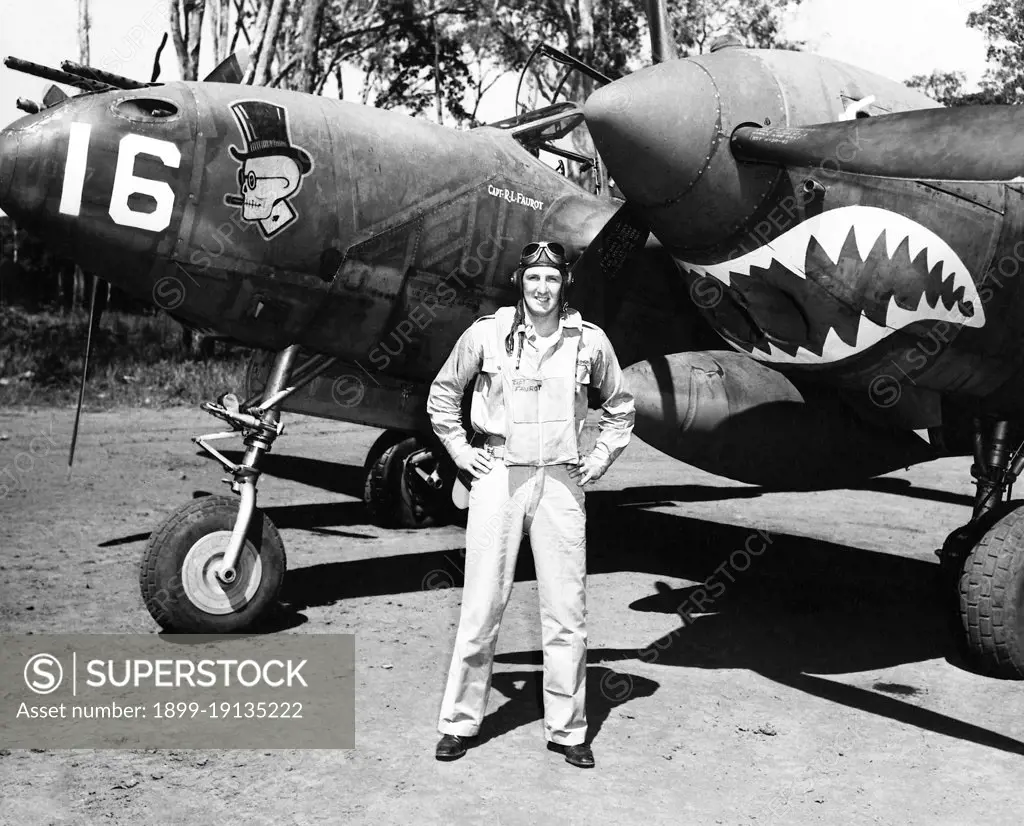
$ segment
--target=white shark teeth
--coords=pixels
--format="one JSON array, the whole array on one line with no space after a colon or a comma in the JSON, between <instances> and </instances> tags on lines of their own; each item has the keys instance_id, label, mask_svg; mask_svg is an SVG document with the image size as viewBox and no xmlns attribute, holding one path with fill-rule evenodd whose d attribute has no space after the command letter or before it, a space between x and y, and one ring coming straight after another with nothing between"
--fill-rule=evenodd
<instances>
[{"instance_id":1,"label":"white shark teeth","mask_svg":"<svg viewBox=\"0 0 1024 826\"><path fill-rule=\"evenodd\" d=\"M686 262L680 262L682 266L698 276L706 276L711 277L726 285L730 285L730 273L749 275L752 267L768 269L774 261L779 260L778 256L768 244L751 252L732 260L716 264L699 265Z\"/></svg>"},{"instance_id":2,"label":"white shark teeth","mask_svg":"<svg viewBox=\"0 0 1024 826\"><path fill-rule=\"evenodd\" d=\"M795 227L792 233L805 225L808 244L812 237L835 265L852 230L860 260L865 261L881 235L885 234L886 253L891 260L901 244L907 241L909 260L914 261L923 250L927 252L926 265L930 273L939 261L948 266L951 262L962 263L947 243L927 228L900 214L879 208L856 205L837 209L822 213Z\"/></svg>"},{"instance_id":3,"label":"white shark teeth","mask_svg":"<svg viewBox=\"0 0 1024 826\"><path fill-rule=\"evenodd\" d=\"M840 338L835 328L830 328L827 334L823 347L823 353L834 353L839 352L844 348L848 348L851 346Z\"/></svg>"},{"instance_id":4,"label":"white shark teeth","mask_svg":"<svg viewBox=\"0 0 1024 826\"><path fill-rule=\"evenodd\" d=\"M925 294L923 292L919 299L918 304L914 309L910 310L902 308L897 304L895 296L892 296L889 301L886 314L886 326L895 330L901 329L923 318L922 308L928 306L926 300Z\"/></svg>"},{"instance_id":5,"label":"white shark teeth","mask_svg":"<svg viewBox=\"0 0 1024 826\"><path fill-rule=\"evenodd\" d=\"M865 262L879 239L884 234L886 252L891 260L902 243L907 242L909 259L914 262L924 251L929 274L941 263L941 278L943 286L952 279L954 293L963 290L961 301L972 304L975 313L968 317L960 311L958 301L948 310L938 297L933 304L922 294L913 310L901 308L893 297L889 299L884 326L877 324L861 314L856 340L852 345L842 341L833 328L828 331L821 356L800 347L794 356L769 343L767 356L763 349L753 352L757 358L784 363L826 363L846 358L872 346L888 335L913 323L934 320L978 328L985 325L985 312L974 281L963 262L949 244L926 227L903 215L876 207L854 205L826 211L802 222L769 243L729 261L701 265L679 261L680 266L697 275L712 277L726 285L730 285L730 273L749 275L752 267L767 269L777 262L799 278L806 279L805 264L812 239L836 266L851 232L860 260Z\"/></svg>"},{"instance_id":6,"label":"white shark teeth","mask_svg":"<svg viewBox=\"0 0 1024 826\"><path fill-rule=\"evenodd\" d=\"M816 364L821 362L821 357L814 353L802 347L798 347L796 353L792 355L779 348L773 344L769 343L767 345L769 353L767 360L778 363L791 364ZM756 355L763 355L756 352L752 355Z\"/></svg>"},{"instance_id":7,"label":"white shark teeth","mask_svg":"<svg viewBox=\"0 0 1024 826\"><path fill-rule=\"evenodd\" d=\"M929 232L915 222L908 222L907 233L893 232L887 234L887 248L889 245L888 238L891 234L893 241L892 250L889 254L891 258L902 241L906 239L908 246L908 255L910 260L914 262L924 249L928 249L929 253L926 262L930 273L934 263L934 255L929 244Z\"/></svg>"},{"instance_id":8,"label":"white shark teeth","mask_svg":"<svg viewBox=\"0 0 1024 826\"><path fill-rule=\"evenodd\" d=\"M872 213L867 215L862 219L853 224L852 230L859 255L862 261L866 261L878 239L883 233L887 235L887 224L882 215Z\"/></svg>"},{"instance_id":9,"label":"white shark teeth","mask_svg":"<svg viewBox=\"0 0 1024 826\"><path fill-rule=\"evenodd\" d=\"M893 332L882 325L879 325L861 313L854 343L848 343L842 340L834 328L830 328L826 336L821 355L816 357L816 363L838 361L849 357L877 343Z\"/></svg>"},{"instance_id":10,"label":"white shark teeth","mask_svg":"<svg viewBox=\"0 0 1024 826\"><path fill-rule=\"evenodd\" d=\"M770 249L778 262L802 279L806 279L805 264L808 240L803 233L795 232L802 224L770 242L763 249Z\"/></svg>"}]
</instances>

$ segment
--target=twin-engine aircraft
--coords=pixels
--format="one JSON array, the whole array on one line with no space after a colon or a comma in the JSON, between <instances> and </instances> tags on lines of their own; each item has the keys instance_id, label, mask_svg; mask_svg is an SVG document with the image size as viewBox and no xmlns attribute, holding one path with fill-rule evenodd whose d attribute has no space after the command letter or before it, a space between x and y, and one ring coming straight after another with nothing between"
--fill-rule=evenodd
<instances>
[{"instance_id":1,"label":"twin-engine aircraft","mask_svg":"<svg viewBox=\"0 0 1024 826\"><path fill-rule=\"evenodd\" d=\"M220 68L204 82L141 83L70 63L61 72L11 60L16 67L82 88L76 97L55 96L0 133L0 205L24 227L133 296L150 299L187 325L234 339L267 354L253 363L245 392L203 405L231 428L195 440L230 472L235 496L208 497L186 504L152 534L141 565L142 598L161 627L188 632L237 632L254 627L275 602L286 570L280 534L255 504L261 458L282 434L282 409L386 429L367 457L366 503L381 525L424 527L445 518L455 474L425 419L425 392L456 339L474 319L514 300L508 278L526 241L561 240L575 259L573 303L609 333L637 398L637 436L675 458L729 478L773 488L839 487L942 455L973 453L978 487L974 518L948 541L941 555L968 649L978 666L997 675L1024 676L1024 513L1007 503L1011 483L1024 465L1019 419L1024 409L1022 314L1016 276L1022 255L1021 117L1013 106L943 110L927 97L877 75L810 54L729 47L695 58L668 61L603 85L582 105L563 103L470 131L456 131L387 111L293 92L236 85L239 72ZM551 143L585 122L624 200L587 192L537 158L539 148L574 157ZM212 442L239 435L246 446L242 461L232 462Z\"/></svg>"}]
</instances>

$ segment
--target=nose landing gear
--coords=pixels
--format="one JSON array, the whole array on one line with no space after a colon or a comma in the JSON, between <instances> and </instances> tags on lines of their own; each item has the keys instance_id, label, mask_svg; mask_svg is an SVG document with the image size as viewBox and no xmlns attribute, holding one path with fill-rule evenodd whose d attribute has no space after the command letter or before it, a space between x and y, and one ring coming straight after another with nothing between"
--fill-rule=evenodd
<instances>
[{"instance_id":1,"label":"nose landing gear","mask_svg":"<svg viewBox=\"0 0 1024 826\"><path fill-rule=\"evenodd\" d=\"M235 633L251 628L276 602L286 569L285 549L275 525L256 507L256 487L260 474L258 462L281 434L279 403L331 366L334 360L316 355L292 373L300 349L294 344L277 355L259 406L242 405L231 395L202 408L231 425L231 430L194 438L195 442L217 459L231 475L231 488L240 498L217 496L191 502L179 509L151 536L140 566L140 586L144 602L151 615L165 630L192 633ZM241 434L246 448L241 464L233 463L207 442L232 437Z\"/></svg>"},{"instance_id":2,"label":"nose landing gear","mask_svg":"<svg viewBox=\"0 0 1024 826\"><path fill-rule=\"evenodd\" d=\"M256 507L260 460L284 431L279 421L281 403L331 368L337 359L316 355L293 369L300 350L294 344L277 354L263 391L242 404L233 395L225 395L219 402L203 404L203 410L228 423L232 429L192 439L227 469L234 496L213 496L190 502L176 511L152 535L142 558L139 577L143 600L152 617L164 630L191 633L239 633L252 629L274 608L285 576L286 556L281 536L269 518ZM447 516L455 470L442 447L419 435L388 430L376 441L367 458L364 497L372 520L384 527L417 528L438 524ZM241 435L246 448L242 461L236 465L209 443Z\"/></svg>"}]
</instances>

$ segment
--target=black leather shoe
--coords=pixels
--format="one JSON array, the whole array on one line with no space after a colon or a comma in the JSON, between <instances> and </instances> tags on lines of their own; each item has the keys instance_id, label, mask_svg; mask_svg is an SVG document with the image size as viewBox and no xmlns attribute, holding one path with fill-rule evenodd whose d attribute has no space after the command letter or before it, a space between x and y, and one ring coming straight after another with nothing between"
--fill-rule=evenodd
<instances>
[{"instance_id":1,"label":"black leather shoe","mask_svg":"<svg viewBox=\"0 0 1024 826\"><path fill-rule=\"evenodd\" d=\"M448 734L444 734L441 738L436 747L435 756L437 760L455 760L466 754L466 742L467 738L456 735Z\"/></svg>"},{"instance_id":2,"label":"black leather shoe","mask_svg":"<svg viewBox=\"0 0 1024 826\"><path fill-rule=\"evenodd\" d=\"M567 763L580 768L591 768L595 767L595 762L592 750L590 746L586 744L579 744L567 746L550 742L548 744L549 750L555 751L563 754Z\"/></svg>"}]
</instances>

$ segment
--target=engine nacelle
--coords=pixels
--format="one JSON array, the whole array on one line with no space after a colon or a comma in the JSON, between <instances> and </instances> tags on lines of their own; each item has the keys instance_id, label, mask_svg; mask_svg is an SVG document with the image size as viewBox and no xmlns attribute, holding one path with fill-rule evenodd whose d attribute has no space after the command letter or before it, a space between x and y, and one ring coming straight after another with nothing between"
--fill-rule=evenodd
<instances>
[{"instance_id":1,"label":"engine nacelle","mask_svg":"<svg viewBox=\"0 0 1024 826\"><path fill-rule=\"evenodd\" d=\"M801 392L786 376L740 353L724 351L675 353L632 365L623 372L636 401L636 435L665 454L712 473L746 483L785 489L820 489L843 486L937 457L938 452L916 433L879 428L862 420L832 392L818 390L813 397Z\"/></svg>"}]
</instances>

